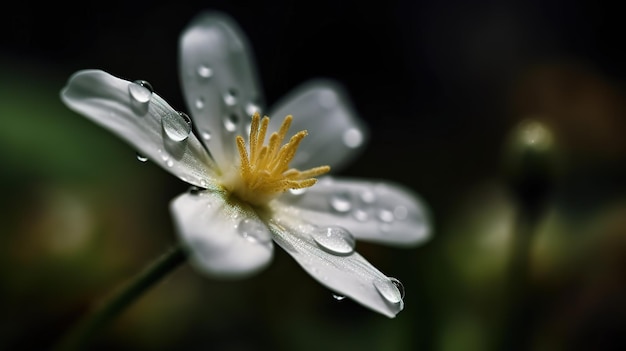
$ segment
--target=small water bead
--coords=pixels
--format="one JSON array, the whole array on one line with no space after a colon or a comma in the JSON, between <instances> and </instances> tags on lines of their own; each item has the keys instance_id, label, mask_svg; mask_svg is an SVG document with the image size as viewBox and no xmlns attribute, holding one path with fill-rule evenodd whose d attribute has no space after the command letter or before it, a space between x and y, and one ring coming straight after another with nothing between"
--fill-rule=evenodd
<instances>
[{"instance_id":1,"label":"small water bead","mask_svg":"<svg viewBox=\"0 0 626 351\"><path fill-rule=\"evenodd\" d=\"M248 240L252 242L259 243L267 243L271 241L271 235L266 225L259 221L247 218L241 220L237 226L237 230L239 234Z\"/></svg>"},{"instance_id":2,"label":"small water bead","mask_svg":"<svg viewBox=\"0 0 626 351\"><path fill-rule=\"evenodd\" d=\"M172 159L168 159L166 162L166 165L169 167L173 167L174 163Z\"/></svg>"},{"instance_id":3,"label":"small water bead","mask_svg":"<svg viewBox=\"0 0 626 351\"><path fill-rule=\"evenodd\" d=\"M237 95L236 90L232 89L228 89L230 90L224 95L224 102L229 106L234 106L237 102Z\"/></svg>"},{"instance_id":4,"label":"small water bead","mask_svg":"<svg viewBox=\"0 0 626 351\"><path fill-rule=\"evenodd\" d=\"M356 148L362 145L364 138L362 132L358 129L354 128L350 128L343 133L342 139L345 145L350 148Z\"/></svg>"},{"instance_id":5,"label":"small water bead","mask_svg":"<svg viewBox=\"0 0 626 351\"><path fill-rule=\"evenodd\" d=\"M200 110L204 108L205 102L204 103L204 98L200 97L196 99L195 104L196 109Z\"/></svg>"},{"instance_id":6,"label":"small water bead","mask_svg":"<svg viewBox=\"0 0 626 351\"><path fill-rule=\"evenodd\" d=\"M260 112L260 107L255 104L251 103L248 103L245 108L246 114L251 116L255 114L256 112Z\"/></svg>"},{"instance_id":7,"label":"small water bead","mask_svg":"<svg viewBox=\"0 0 626 351\"><path fill-rule=\"evenodd\" d=\"M386 222L388 223L393 221L395 219L394 214L393 212L387 209L380 209L378 213L378 217L381 221Z\"/></svg>"},{"instance_id":8,"label":"small water bead","mask_svg":"<svg viewBox=\"0 0 626 351\"><path fill-rule=\"evenodd\" d=\"M374 286L381 296L388 302L392 304L397 304L401 303L404 296L404 288L400 281L395 278L388 278L386 279L377 279L373 282Z\"/></svg>"},{"instance_id":9,"label":"small water bead","mask_svg":"<svg viewBox=\"0 0 626 351\"><path fill-rule=\"evenodd\" d=\"M223 121L225 129L230 132L232 132L236 131L238 123L239 123L239 118L237 114L233 113L232 113L225 116Z\"/></svg>"},{"instance_id":10,"label":"small water bead","mask_svg":"<svg viewBox=\"0 0 626 351\"><path fill-rule=\"evenodd\" d=\"M369 219L369 215L366 210L360 209L355 209L353 212L353 216L359 221L363 222L368 220Z\"/></svg>"},{"instance_id":11,"label":"small water bead","mask_svg":"<svg viewBox=\"0 0 626 351\"><path fill-rule=\"evenodd\" d=\"M186 140L190 134L192 129L191 120L188 115L182 112L176 113L168 113L162 117L162 125L164 130L166 134L170 139L174 141L179 142Z\"/></svg>"},{"instance_id":12,"label":"small water bead","mask_svg":"<svg viewBox=\"0 0 626 351\"><path fill-rule=\"evenodd\" d=\"M289 189L289 193L295 196L299 196L305 194L307 190L307 188L302 188L298 189Z\"/></svg>"},{"instance_id":13,"label":"small water bead","mask_svg":"<svg viewBox=\"0 0 626 351\"><path fill-rule=\"evenodd\" d=\"M330 204L333 210L340 213L346 213L352 209L352 203L351 198L349 193L340 193L338 194L334 194L330 199Z\"/></svg>"},{"instance_id":14,"label":"small water bead","mask_svg":"<svg viewBox=\"0 0 626 351\"><path fill-rule=\"evenodd\" d=\"M211 139L211 135L210 132L206 131L202 131L200 135L203 140L208 141Z\"/></svg>"},{"instance_id":15,"label":"small water bead","mask_svg":"<svg viewBox=\"0 0 626 351\"><path fill-rule=\"evenodd\" d=\"M390 231L391 229L391 224L387 222L384 222L379 224L379 228L382 232L386 233Z\"/></svg>"},{"instance_id":16,"label":"small water bead","mask_svg":"<svg viewBox=\"0 0 626 351\"><path fill-rule=\"evenodd\" d=\"M335 300L340 301L344 300L347 297L342 295L336 294L332 294L332 296Z\"/></svg>"},{"instance_id":17,"label":"small water bead","mask_svg":"<svg viewBox=\"0 0 626 351\"><path fill-rule=\"evenodd\" d=\"M316 228L311 231L311 234L315 242L323 249L331 254L340 255L348 255L354 252L356 242L353 236L345 229L340 227L332 226L330 227Z\"/></svg>"},{"instance_id":18,"label":"small water bead","mask_svg":"<svg viewBox=\"0 0 626 351\"><path fill-rule=\"evenodd\" d=\"M200 65L199 67L198 65L197 72L198 76L204 79L206 79L210 78L213 74L213 70L209 67L205 65Z\"/></svg>"},{"instance_id":19,"label":"small water bead","mask_svg":"<svg viewBox=\"0 0 626 351\"><path fill-rule=\"evenodd\" d=\"M148 158L139 153L136 153L136 157L138 161L143 162L147 162L148 160Z\"/></svg>"},{"instance_id":20,"label":"small water bead","mask_svg":"<svg viewBox=\"0 0 626 351\"><path fill-rule=\"evenodd\" d=\"M399 205L394 208L393 213L394 217L398 220L403 220L407 218L408 214L408 210L405 206Z\"/></svg>"},{"instance_id":21,"label":"small water bead","mask_svg":"<svg viewBox=\"0 0 626 351\"><path fill-rule=\"evenodd\" d=\"M360 197L362 202L368 204L370 204L374 202L376 198L376 196L373 191L368 190L364 190L364 191L360 193Z\"/></svg>"}]
</instances>

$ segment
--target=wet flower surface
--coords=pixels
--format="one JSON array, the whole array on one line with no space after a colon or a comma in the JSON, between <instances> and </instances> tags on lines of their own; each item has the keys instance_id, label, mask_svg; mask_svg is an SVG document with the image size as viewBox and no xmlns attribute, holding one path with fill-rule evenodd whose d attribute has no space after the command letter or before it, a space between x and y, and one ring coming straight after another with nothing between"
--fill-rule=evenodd
<instances>
[{"instance_id":1,"label":"wet flower surface","mask_svg":"<svg viewBox=\"0 0 626 351\"><path fill-rule=\"evenodd\" d=\"M250 47L237 25L228 17L219 13L206 13L197 17L184 32L180 42L180 76L190 115L175 110L155 92L147 81L125 81L100 70L83 70L73 75L61 94L63 101L71 108L117 134L137 149L139 159L153 161L193 187L172 201L171 212L179 235L193 266L212 276L243 277L263 269L271 261L275 243L284 249L314 278L340 296L346 296L386 316L393 317L403 309L403 288L397 279L386 276L355 251L356 240L364 240L400 246L416 245L428 239L431 231L425 206L411 190L385 182L337 178L325 174L330 170L337 171L359 153L367 138L367 130L357 117L341 87L332 81L318 80L299 86L267 113L271 118L261 117L264 106Z\"/></svg>"}]
</instances>

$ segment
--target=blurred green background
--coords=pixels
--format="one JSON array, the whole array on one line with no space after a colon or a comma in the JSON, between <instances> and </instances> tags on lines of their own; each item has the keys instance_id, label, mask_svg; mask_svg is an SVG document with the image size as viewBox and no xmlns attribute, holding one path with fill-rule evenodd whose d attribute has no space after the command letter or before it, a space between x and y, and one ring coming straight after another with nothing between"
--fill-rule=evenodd
<instances>
[{"instance_id":1,"label":"blurred green background","mask_svg":"<svg viewBox=\"0 0 626 351\"><path fill-rule=\"evenodd\" d=\"M433 214L434 236L429 243L414 249L397 249L358 242L357 249L380 270L401 280L406 290L405 310L390 320L347 300L338 301L278 249L271 267L253 278L239 281L210 280L184 265L148 292L94 339L91 350L444 350L617 350L626 347L626 161L623 28L620 12L603 2L511 1L404 1L376 3L321 1L308 5L284 2L212 1L160 5L103 3L66 6L58 3L16 2L0 24L0 188L0 350L48 350L82 315L176 242L167 206L171 199L188 187L153 164L137 162L133 148L62 105L58 93L71 74L79 69L98 68L130 80L145 79L174 106L186 111L178 79L178 37L191 18L203 10L216 9L230 14L246 32L255 53L266 101L270 104L309 78L328 77L340 81L348 90L357 110L373 131L367 150L341 175L385 179L408 185L427 201Z\"/></svg>"}]
</instances>

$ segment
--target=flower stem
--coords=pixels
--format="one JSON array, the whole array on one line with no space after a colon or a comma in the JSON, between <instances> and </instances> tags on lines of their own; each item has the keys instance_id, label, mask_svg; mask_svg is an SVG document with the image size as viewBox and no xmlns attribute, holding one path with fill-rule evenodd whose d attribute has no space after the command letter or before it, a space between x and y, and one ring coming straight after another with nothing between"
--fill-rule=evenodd
<instances>
[{"instance_id":1,"label":"flower stem","mask_svg":"<svg viewBox=\"0 0 626 351\"><path fill-rule=\"evenodd\" d=\"M58 351L80 350L84 349L91 338L95 333L118 315L122 311L131 304L154 284L171 272L186 260L186 254L181 246L175 246L165 253L109 298L96 308L74 327L66 337L61 342L57 348Z\"/></svg>"}]
</instances>

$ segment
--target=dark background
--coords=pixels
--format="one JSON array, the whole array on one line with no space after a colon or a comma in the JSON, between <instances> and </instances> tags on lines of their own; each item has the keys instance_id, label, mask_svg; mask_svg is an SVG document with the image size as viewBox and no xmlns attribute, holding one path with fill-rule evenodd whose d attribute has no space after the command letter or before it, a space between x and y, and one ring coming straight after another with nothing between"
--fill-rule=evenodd
<instances>
[{"instance_id":1,"label":"dark background","mask_svg":"<svg viewBox=\"0 0 626 351\"><path fill-rule=\"evenodd\" d=\"M233 1L175 2L162 5L101 3L67 4L21 1L4 10L0 24L0 100L1 228L0 349L46 349L92 305L176 241L166 205L187 186L153 165L136 162L132 148L64 107L57 95L73 71L93 67L130 80L147 79L172 106L185 110L178 75L178 37L185 27L201 10L220 10L232 16L247 34L255 56L266 101L270 104L310 78L334 78L346 87L357 111L373 131L366 152L342 175L386 179L405 184L420 194L430 206L435 224L434 239L420 248L401 250L359 243L358 250L381 270L400 279L406 287L406 309L391 321L346 300L337 302L281 251L268 270L246 281L210 281L185 266L155 288L96 339L94 349L208 349L225 350L290 349L455 350L519 349L617 349L624 344L626 243L625 150L623 14L614 6L592 1L411 1L361 2L319 1L308 3ZM552 137L549 162L536 164L506 150L509 143L526 145L517 125L528 118L542 124ZM516 239L521 235L532 237L527 261L528 281L523 280L520 298L510 290ZM529 187L515 181L532 177Z\"/></svg>"}]
</instances>

